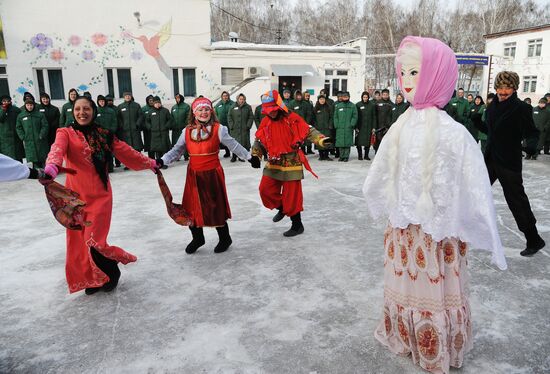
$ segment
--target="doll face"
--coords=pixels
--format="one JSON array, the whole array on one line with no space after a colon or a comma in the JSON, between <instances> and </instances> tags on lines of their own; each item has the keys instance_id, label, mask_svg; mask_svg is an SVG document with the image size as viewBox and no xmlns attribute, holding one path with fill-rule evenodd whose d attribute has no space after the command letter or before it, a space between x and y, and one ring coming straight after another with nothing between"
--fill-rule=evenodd
<instances>
[{"instance_id":1,"label":"doll face","mask_svg":"<svg viewBox=\"0 0 550 374\"><path fill-rule=\"evenodd\" d=\"M405 97L409 103L413 101L417 86L419 81L420 75L420 61L415 62L413 61L408 61L408 63L404 63L401 68L401 73L402 85Z\"/></svg>"}]
</instances>

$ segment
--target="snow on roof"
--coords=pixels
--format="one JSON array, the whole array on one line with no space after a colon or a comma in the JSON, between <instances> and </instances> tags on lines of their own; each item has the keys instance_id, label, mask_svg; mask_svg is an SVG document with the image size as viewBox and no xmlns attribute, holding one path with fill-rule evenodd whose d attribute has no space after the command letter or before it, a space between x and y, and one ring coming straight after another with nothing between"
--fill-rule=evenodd
<instances>
[{"instance_id":1,"label":"snow on roof","mask_svg":"<svg viewBox=\"0 0 550 374\"><path fill-rule=\"evenodd\" d=\"M260 44L250 43L239 43L227 41L220 41L218 42L212 42L211 45L203 48L210 50L246 50L269 51L300 52L309 52L332 53L341 53L360 54L360 51L356 48L336 46L315 46L293 45Z\"/></svg>"}]
</instances>

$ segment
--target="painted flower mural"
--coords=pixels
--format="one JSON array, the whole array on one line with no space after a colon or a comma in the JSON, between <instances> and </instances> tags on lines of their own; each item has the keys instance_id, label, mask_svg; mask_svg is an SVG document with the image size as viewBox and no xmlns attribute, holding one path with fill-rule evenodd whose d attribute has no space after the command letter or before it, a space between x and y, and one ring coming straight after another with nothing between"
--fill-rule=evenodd
<instances>
[{"instance_id":1,"label":"painted flower mural","mask_svg":"<svg viewBox=\"0 0 550 374\"><path fill-rule=\"evenodd\" d=\"M92 43L99 47L100 47L104 46L107 43L108 39L108 38L105 34L101 33L96 33L92 35L91 38Z\"/></svg>"},{"instance_id":2,"label":"painted flower mural","mask_svg":"<svg viewBox=\"0 0 550 374\"><path fill-rule=\"evenodd\" d=\"M52 39L48 37L44 34L43 33L39 33L35 35L35 36L31 38L30 42L33 47L38 49L41 53L45 52L49 47L52 47L53 43L52 44Z\"/></svg>"},{"instance_id":3,"label":"painted flower mural","mask_svg":"<svg viewBox=\"0 0 550 374\"><path fill-rule=\"evenodd\" d=\"M22 95L26 92L29 91L26 87L22 86L19 86L16 91L18 93L21 95Z\"/></svg>"},{"instance_id":4,"label":"painted flower mural","mask_svg":"<svg viewBox=\"0 0 550 374\"><path fill-rule=\"evenodd\" d=\"M149 83L145 86L148 86L146 87L152 90L154 90L158 88L158 85L156 83L152 82Z\"/></svg>"},{"instance_id":5,"label":"painted flower mural","mask_svg":"<svg viewBox=\"0 0 550 374\"><path fill-rule=\"evenodd\" d=\"M59 62L65 58L63 51L60 49L53 49L50 54L50 58L54 61Z\"/></svg>"},{"instance_id":6,"label":"painted flower mural","mask_svg":"<svg viewBox=\"0 0 550 374\"><path fill-rule=\"evenodd\" d=\"M130 56L132 60L138 61L142 59L143 55L141 52L137 51L132 51L134 52L131 52Z\"/></svg>"},{"instance_id":7,"label":"painted flower mural","mask_svg":"<svg viewBox=\"0 0 550 374\"><path fill-rule=\"evenodd\" d=\"M81 44L82 40L79 36L75 35L71 35L68 40L69 44L69 45L74 46L78 46Z\"/></svg>"},{"instance_id":8,"label":"painted flower mural","mask_svg":"<svg viewBox=\"0 0 550 374\"><path fill-rule=\"evenodd\" d=\"M88 90L89 86L88 88L88 85L83 84L79 85L77 88L76 86L77 90L81 91L85 91Z\"/></svg>"},{"instance_id":9,"label":"painted flower mural","mask_svg":"<svg viewBox=\"0 0 550 374\"><path fill-rule=\"evenodd\" d=\"M82 58L86 61L90 61L94 59L95 57L95 53L91 50L84 50L82 53Z\"/></svg>"}]
</instances>

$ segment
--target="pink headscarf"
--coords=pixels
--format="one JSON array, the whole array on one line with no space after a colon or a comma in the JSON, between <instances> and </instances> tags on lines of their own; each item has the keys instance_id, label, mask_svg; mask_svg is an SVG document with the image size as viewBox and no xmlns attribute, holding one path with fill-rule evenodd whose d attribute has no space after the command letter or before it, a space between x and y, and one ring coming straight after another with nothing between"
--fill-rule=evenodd
<instances>
[{"instance_id":1,"label":"pink headscarf","mask_svg":"<svg viewBox=\"0 0 550 374\"><path fill-rule=\"evenodd\" d=\"M415 109L421 109L435 106L442 109L452 97L458 77L458 66L455 54L452 49L438 39L408 36L402 40L399 49L408 43L413 43L421 47L422 58L420 72L420 79L417 86L412 104ZM396 70L399 86L403 91L401 73L401 64L396 61Z\"/></svg>"}]
</instances>

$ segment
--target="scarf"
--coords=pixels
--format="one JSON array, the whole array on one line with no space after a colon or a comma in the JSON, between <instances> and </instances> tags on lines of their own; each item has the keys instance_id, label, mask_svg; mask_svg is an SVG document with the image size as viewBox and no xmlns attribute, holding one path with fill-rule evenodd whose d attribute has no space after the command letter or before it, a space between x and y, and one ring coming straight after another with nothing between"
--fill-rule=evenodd
<instances>
[{"instance_id":1,"label":"scarf","mask_svg":"<svg viewBox=\"0 0 550 374\"><path fill-rule=\"evenodd\" d=\"M108 189L107 182L108 184L108 176L107 153L112 152L112 148L113 136L111 132L100 127L95 123L86 126L82 126L74 123L71 125L74 130L81 132L84 136L92 152L91 156L95 169L99 176L106 190Z\"/></svg>"}]
</instances>

